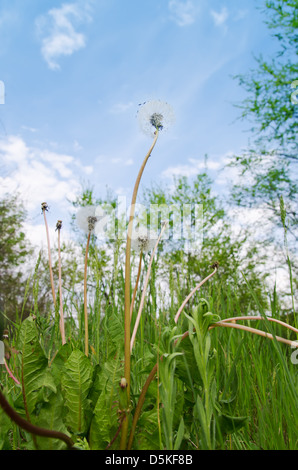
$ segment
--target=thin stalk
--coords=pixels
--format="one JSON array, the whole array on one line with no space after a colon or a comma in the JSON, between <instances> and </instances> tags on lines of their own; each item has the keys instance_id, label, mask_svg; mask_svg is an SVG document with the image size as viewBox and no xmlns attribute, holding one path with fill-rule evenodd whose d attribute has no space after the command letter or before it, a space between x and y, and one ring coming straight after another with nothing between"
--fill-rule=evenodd
<instances>
[{"instance_id":1,"label":"thin stalk","mask_svg":"<svg viewBox=\"0 0 298 470\"><path fill-rule=\"evenodd\" d=\"M52 263L51 255L50 242L49 232L47 220L45 212L46 212L47 208L47 206L42 205L42 209L45 223L47 240L48 250L49 265L50 277L52 293L54 304L55 308L56 306L56 298L54 284L53 276Z\"/></svg>"},{"instance_id":2,"label":"thin stalk","mask_svg":"<svg viewBox=\"0 0 298 470\"><path fill-rule=\"evenodd\" d=\"M237 317L232 317L220 320L222 321L220 322L234 322L244 320L256 320L254 321L260 320L264 320L264 317L260 316L239 316ZM277 323L293 331L298 334L298 329L293 326L286 323L282 321L272 317L266 317L267 320L273 322ZM212 326L208 328L211 330Z\"/></svg>"},{"instance_id":3,"label":"thin stalk","mask_svg":"<svg viewBox=\"0 0 298 470\"><path fill-rule=\"evenodd\" d=\"M213 266L212 264L212 268L214 268L214 271L199 283L185 299L179 309L175 317L175 323L177 323L180 315L184 308L187 303L190 299L200 287L212 277L215 275L218 269L218 265L216 262Z\"/></svg>"},{"instance_id":4,"label":"thin stalk","mask_svg":"<svg viewBox=\"0 0 298 470\"><path fill-rule=\"evenodd\" d=\"M135 286L131 302L130 311L130 319L131 321L134 305L135 299L137 291L140 275L141 272L142 260L143 251L141 250L139 259L139 263L137 277Z\"/></svg>"},{"instance_id":5,"label":"thin stalk","mask_svg":"<svg viewBox=\"0 0 298 470\"><path fill-rule=\"evenodd\" d=\"M85 354L88 358L89 351L89 347L88 342L89 344L88 326L88 322L87 301L87 271L88 257L89 247L90 243L91 231L89 231L87 241L85 257L84 278L84 313L85 333Z\"/></svg>"},{"instance_id":6,"label":"thin stalk","mask_svg":"<svg viewBox=\"0 0 298 470\"><path fill-rule=\"evenodd\" d=\"M146 394L150 384L155 376L158 367L157 363L156 363L149 375L142 389L141 393L139 397L138 403L136 407L131 428L130 434L127 447L127 450L130 450L131 448L137 423L145 400Z\"/></svg>"},{"instance_id":7,"label":"thin stalk","mask_svg":"<svg viewBox=\"0 0 298 470\"><path fill-rule=\"evenodd\" d=\"M282 196L280 196L280 204L281 220L283 225L284 231L284 243L286 254L286 258L289 270L290 285L291 291L292 306L295 325L297 326L296 320L295 309L294 295L293 282L293 278L291 262L289 255L288 243L287 239L287 235L286 214L286 210L284 205L284 201Z\"/></svg>"},{"instance_id":8,"label":"thin stalk","mask_svg":"<svg viewBox=\"0 0 298 470\"><path fill-rule=\"evenodd\" d=\"M19 380L15 377L11 371L8 366L5 357L4 359L4 363L6 370L7 371L10 378L12 378L12 379L17 385L21 385L20 384Z\"/></svg>"},{"instance_id":9,"label":"thin stalk","mask_svg":"<svg viewBox=\"0 0 298 470\"><path fill-rule=\"evenodd\" d=\"M143 290L140 304L139 309L131 339L130 349L131 353L134 343L141 316L145 299L148 284L152 265L155 254L159 243L164 231L166 227L166 224L163 224L161 231L153 250L151 256L146 276Z\"/></svg>"},{"instance_id":10,"label":"thin stalk","mask_svg":"<svg viewBox=\"0 0 298 470\"><path fill-rule=\"evenodd\" d=\"M126 250L125 269L125 288L124 327L124 376L127 382L127 402L129 407L130 399L130 373L131 367L130 362L131 358L130 347L130 305L131 301L130 296L130 275L131 267L130 263L131 245L131 240L133 225L133 221L135 213L135 207L139 185L144 169L157 141L159 133L157 128L153 142L143 162L138 174L135 184L132 199L127 234ZM120 442L120 450L124 450L126 447L128 428L128 417L125 416L123 423Z\"/></svg>"},{"instance_id":11,"label":"thin stalk","mask_svg":"<svg viewBox=\"0 0 298 470\"><path fill-rule=\"evenodd\" d=\"M295 344L298 348L298 342L296 342L277 336L273 336L272 334L264 332L264 331L249 327L244 325L240 325L236 323L230 323L222 321L219 321L210 326L209 329L211 329L214 327L228 327L232 328L239 329L253 333L273 340L274 339L285 344L287 344L291 346L295 346Z\"/></svg>"},{"instance_id":12,"label":"thin stalk","mask_svg":"<svg viewBox=\"0 0 298 470\"><path fill-rule=\"evenodd\" d=\"M62 290L62 286L61 265L61 254L60 239L60 235L62 223L63 222L59 221L57 222L58 238L58 265L59 285L59 292L60 312L60 319L59 323L60 327L60 331L62 340L62 345L66 344L65 333L64 316L63 311Z\"/></svg>"}]
</instances>

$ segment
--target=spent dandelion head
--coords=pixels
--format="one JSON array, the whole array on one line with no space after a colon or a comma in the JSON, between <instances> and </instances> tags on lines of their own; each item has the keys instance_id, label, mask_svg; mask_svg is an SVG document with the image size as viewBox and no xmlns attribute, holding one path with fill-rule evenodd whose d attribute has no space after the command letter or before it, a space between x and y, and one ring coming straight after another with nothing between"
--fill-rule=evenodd
<instances>
[{"instance_id":1,"label":"spent dandelion head","mask_svg":"<svg viewBox=\"0 0 298 470\"><path fill-rule=\"evenodd\" d=\"M44 211L48 211L49 210L49 206L48 206L47 202L42 202L41 204L42 214Z\"/></svg>"},{"instance_id":2,"label":"spent dandelion head","mask_svg":"<svg viewBox=\"0 0 298 470\"><path fill-rule=\"evenodd\" d=\"M86 207L81 207L77 213L76 218L77 223L78 227L88 234L94 232L95 226L99 219L99 218L96 214L96 207L94 206L84 206Z\"/></svg>"},{"instance_id":3,"label":"spent dandelion head","mask_svg":"<svg viewBox=\"0 0 298 470\"><path fill-rule=\"evenodd\" d=\"M61 230L62 226L62 220L58 220L56 224L56 228L55 231L60 230Z\"/></svg>"},{"instance_id":4,"label":"spent dandelion head","mask_svg":"<svg viewBox=\"0 0 298 470\"><path fill-rule=\"evenodd\" d=\"M153 100L146 102L140 106L138 113L138 121L141 128L144 133L153 137L157 130L167 130L170 126L175 120L174 112L172 108L168 103L157 100Z\"/></svg>"}]
</instances>

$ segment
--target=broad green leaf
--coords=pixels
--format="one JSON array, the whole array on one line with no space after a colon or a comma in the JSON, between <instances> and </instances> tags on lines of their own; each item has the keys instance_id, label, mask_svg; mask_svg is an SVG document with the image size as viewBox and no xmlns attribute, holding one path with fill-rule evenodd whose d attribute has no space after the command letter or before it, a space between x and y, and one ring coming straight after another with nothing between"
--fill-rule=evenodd
<instances>
[{"instance_id":1,"label":"broad green leaf","mask_svg":"<svg viewBox=\"0 0 298 470\"><path fill-rule=\"evenodd\" d=\"M91 424L89 436L89 444L92 450L103 450L106 448L112 437L111 434L112 421L111 414L107 401L108 401L105 392L102 392L99 397L96 404L93 414L93 418Z\"/></svg>"},{"instance_id":2,"label":"broad green leaf","mask_svg":"<svg viewBox=\"0 0 298 470\"><path fill-rule=\"evenodd\" d=\"M9 435L11 430L13 426L11 421L9 417L4 412L0 406L0 450L11 450L10 436Z\"/></svg>"},{"instance_id":3,"label":"broad green leaf","mask_svg":"<svg viewBox=\"0 0 298 470\"><path fill-rule=\"evenodd\" d=\"M133 449L144 450L155 450L160 449L159 433L158 424L158 415L157 410L155 405L152 410L148 411L144 411L141 415L138 422L137 429L134 436L133 445Z\"/></svg>"},{"instance_id":4,"label":"broad green leaf","mask_svg":"<svg viewBox=\"0 0 298 470\"><path fill-rule=\"evenodd\" d=\"M72 350L70 343L65 343L59 350L52 362L50 367L53 377L54 377L57 384L61 382L61 375L63 371L64 367L65 364L71 354Z\"/></svg>"},{"instance_id":5,"label":"broad green leaf","mask_svg":"<svg viewBox=\"0 0 298 470\"><path fill-rule=\"evenodd\" d=\"M28 317L22 324L20 330L18 347L21 353L22 380L27 409L30 415L33 411L37 402L40 389L44 386L56 393L56 386L48 368L48 361L39 343L37 331L35 323L32 317Z\"/></svg>"},{"instance_id":6,"label":"broad green leaf","mask_svg":"<svg viewBox=\"0 0 298 470\"><path fill-rule=\"evenodd\" d=\"M67 425L73 433L86 433L88 422L88 415L90 411L89 401L87 397L92 383L92 366L89 360L84 353L79 350L74 350L65 364L61 378L61 384L67 410L66 419L66 423Z\"/></svg>"},{"instance_id":7,"label":"broad green leaf","mask_svg":"<svg viewBox=\"0 0 298 470\"><path fill-rule=\"evenodd\" d=\"M64 409L63 399L61 393L56 394L52 393L49 398L47 402L43 403L36 420L36 424L41 427L48 429L57 431L62 432L69 435L69 434L63 421L63 407ZM36 437L39 450L55 450L66 449L66 444L62 441L57 439Z\"/></svg>"}]
</instances>

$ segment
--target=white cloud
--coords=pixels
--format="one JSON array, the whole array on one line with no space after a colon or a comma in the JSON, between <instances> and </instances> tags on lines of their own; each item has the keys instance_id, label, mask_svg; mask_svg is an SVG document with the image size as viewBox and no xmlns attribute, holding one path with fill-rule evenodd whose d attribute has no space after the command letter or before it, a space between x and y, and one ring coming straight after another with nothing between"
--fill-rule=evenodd
<instances>
[{"instance_id":1,"label":"white cloud","mask_svg":"<svg viewBox=\"0 0 298 470\"><path fill-rule=\"evenodd\" d=\"M228 11L226 7L222 7L222 9L218 12L214 11L216 10L211 10L211 15L216 26L221 26L225 24L227 20L229 15Z\"/></svg>"},{"instance_id":2,"label":"white cloud","mask_svg":"<svg viewBox=\"0 0 298 470\"><path fill-rule=\"evenodd\" d=\"M39 211L41 202L45 201L57 204L62 210L66 208L67 204L67 199L74 199L78 191L80 191L79 176L83 172L89 175L92 168L83 166L79 160L71 156L37 148L28 147L23 139L18 136L8 136L7 138L0 140L0 160L5 170L3 172L4 176L0 176L0 197L7 193L19 192L28 211Z\"/></svg>"},{"instance_id":3,"label":"white cloud","mask_svg":"<svg viewBox=\"0 0 298 470\"><path fill-rule=\"evenodd\" d=\"M206 169L213 170L218 170L221 166L221 161L209 160L205 161L201 159L197 159L189 158L188 160L188 164L172 166L163 171L162 176L166 178L171 178L174 176L182 176L191 177L197 175L201 171Z\"/></svg>"},{"instance_id":4,"label":"white cloud","mask_svg":"<svg viewBox=\"0 0 298 470\"><path fill-rule=\"evenodd\" d=\"M181 0L169 0L168 7L171 14L171 18L180 26L187 26L194 23L198 12L198 8L192 0L183 1Z\"/></svg>"},{"instance_id":5,"label":"white cloud","mask_svg":"<svg viewBox=\"0 0 298 470\"><path fill-rule=\"evenodd\" d=\"M86 38L84 34L76 31L75 26L83 22L90 21L89 8L88 0L84 6L78 2L74 3L64 4L59 8L50 9L47 14L37 19L36 23L39 37L41 38L41 52L50 69L55 70L59 69L60 67L57 61L61 56L69 56L86 46Z\"/></svg>"}]
</instances>

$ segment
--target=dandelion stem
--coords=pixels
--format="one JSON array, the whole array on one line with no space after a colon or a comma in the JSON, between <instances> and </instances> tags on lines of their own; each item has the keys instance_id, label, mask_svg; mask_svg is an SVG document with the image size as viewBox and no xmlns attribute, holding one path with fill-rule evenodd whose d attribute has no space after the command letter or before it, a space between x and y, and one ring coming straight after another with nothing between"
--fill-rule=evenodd
<instances>
[{"instance_id":1,"label":"dandelion stem","mask_svg":"<svg viewBox=\"0 0 298 470\"><path fill-rule=\"evenodd\" d=\"M85 258L84 279L84 314L85 334L85 354L87 357L89 352L89 348L88 341L89 343L88 330L88 323L87 302L87 273L88 255L89 247L90 243L91 231L89 231L86 248Z\"/></svg>"},{"instance_id":2,"label":"dandelion stem","mask_svg":"<svg viewBox=\"0 0 298 470\"><path fill-rule=\"evenodd\" d=\"M125 288L124 327L124 376L127 382L127 403L130 404L130 368L131 370L130 361L130 305L131 301L130 296L130 274L131 268L130 264L131 244L131 240L133 225L133 221L135 213L135 205L139 186L142 175L148 160L153 150L158 138L159 133L157 128L153 142L144 160L140 169L136 180L132 197L132 201L130 210L130 214L127 233L125 269ZM128 417L125 415L122 428L120 444L120 450L124 450L126 448L126 444L128 429Z\"/></svg>"},{"instance_id":3,"label":"dandelion stem","mask_svg":"<svg viewBox=\"0 0 298 470\"><path fill-rule=\"evenodd\" d=\"M185 299L179 309L175 317L175 323L177 323L180 315L185 306L190 299L200 287L212 277L215 275L218 269L218 265L216 263L215 265L211 266L215 268L213 272L200 282L193 290Z\"/></svg>"},{"instance_id":4,"label":"dandelion stem","mask_svg":"<svg viewBox=\"0 0 298 470\"><path fill-rule=\"evenodd\" d=\"M46 208L44 205L42 209L43 212L46 230L47 239L48 251L49 265L50 277L52 293L54 304L55 308L56 306L56 298L54 284L52 267L51 252L50 245L50 241L48 225L46 215L45 213L47 209Z\"/></svg>"},{"instance_id":5,"label":"dandelion stem","mask_svg":"<svg viewBox=\"0 0 298 470\"><path fill-rule=\"evenodd\" d=\"M146 276L143 290L140 304L138 313L134 327L133 333L131 339L130 350L132 353L132 350L134 343L141 316L145 299L147 287L148 285L151 269L155 253L156 253L157 247L161 238L166 227L166 224L164 224L161 230L161 231L154 248L152 252Z\"/></svg>"},{"instance_id":6,"label":"dandelion stem","mask_svg":"<svg viewBox=\"0 0 298 470\"><path fill-rule=\"evenodd\" d=\"M253 328L243 325L232 323L221 321L212 324L209 329L211 329L214 327L227 327L244 330L270 339L274 339L274 338L278 341L289 345L292 346L296 344L296 342L277 336L273 336L272 334ZM298 347L298 342L297 345Z\"/></svg>"},{"instance_id":7,"label":"dandelion stem","mask_svg":"<svg viewBox=\"0 0 298 470\"><path fill-rule=\"evenodd\" d=\"M60 240L61 224L57 223L58 237L58 265L59 285L59 292L60 312L60 322L59 322L62 341L63 346L66 342L65 335L64 316L63 311L62 290L61 268L61 253Z\"/></svg>"},{"instance_id":8,"label":"dandelion stem","mask_svg":"<svg viewBox=\"0 0 298 470\"><path fill-rule=\"evenodd\" d=\"M132 316L134 305L136 295L139 281L141 270L142 263L142 259L143 251L141 250L139 259L139 263L137 277L135 286L131 302L130 311L130 318L131 320Z\"/></svg>"},{"instance_id":9,"label":"dandelion stem","mask_svg":"<svg viewBox=\"0 0 298 470\"><path fill-rule=\"evenodd\" d=\"M135 411L134 415L130 434L127 447L127 450L130 450L131 448L137 423L145 400L146 394L150 384L155 376L156 372L157 372L158 364L156 363L149 375L142 389Z\"/></svg>"},{"instance_id":10,"label":"dandelion stem","mask_svg":"<svg viewBox=\"0 0 298 470\"><path fill-rule=\"evenodd\" d=\"M244 320L253 320L255 321L260 320L264 320L264 317L260 316L239 316L237 317L232 317L220 320L222 321L220 322L234 322ZM298 329L293 326L286 323L282 321L272 317L266 317L267 320L273 322L280 324L280 325L292 330L298 334ZM212 326L208 328L212 330Z\"/></svg>"}]
</instances>

